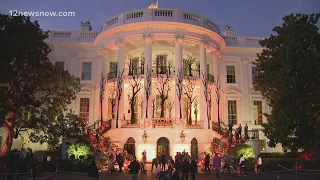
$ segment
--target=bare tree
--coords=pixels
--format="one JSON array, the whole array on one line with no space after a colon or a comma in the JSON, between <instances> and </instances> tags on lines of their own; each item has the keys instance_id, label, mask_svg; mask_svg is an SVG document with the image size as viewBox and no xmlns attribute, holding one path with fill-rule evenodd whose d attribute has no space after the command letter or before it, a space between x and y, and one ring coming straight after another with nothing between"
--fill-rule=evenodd
<instances>
[{"instance_id":1,"label":"bare tree","mask_svg":"<svg viewBox=\"0 0 320 180\"><path fill-rule=\"evenodd\" d=\"M167 101L167 108L169 112L169 118L171 118L171 113L173 108L175 104L174 99L173 101L170 97Z\"/></svg>"},{"instance_id":2,"label":"bare tree","mask_svg":"<svg viewBox=\"0 0 320 180\"><path fill-rule=\"evenodd\" d=\"M107 80L106 81L106 77L102 72L101 74L100 89L100 94L99 98L100 102L100 122L101 120L100 125L104 124L103 123L103 105L104 95L106 82Z\"/></svg>"},{"instance_id":3,"label":"bare tree","mask_svg":"<svg viewBox=\"0 0 320 180\"><path fill-rule=\"evenodd\" d=\"M128 94L128 99L130 107L131 117L131 124L133 124L137 123L136 120L137 117L135 117L135 106L137 103L137 96L140 91L142 88L142 77L141 79L140 74L139 72L137 73L133 73L129 76L131 76L131 78L129 81L129 83L131 87L132 92ZM128 56L128 67L132 69L133 61L137 58L132 58L131 56ZM134 71L133 69L132 72Z\"/></svg>"},{"instance_id":4,"label":"bare tree","mask_svg":"<svg viewBox=\"0 0 320 180\"><path fill-rule=\"evenodd\" d=\"M159 63L161 68L160 73L157 69L157 73L156 75L157 79L157 83L154 86L157 90L160 96L161 101L160 105L161 109L160 117L162 118L164 117L165 105L165 101L168 99L170 90L171 90L170 82L171 78L171 74L169 70L168 70L172 68L172 65L173 63L169 61L168 64L168 69L165 68L164 63L167 62L167 56L165 53L164 55L160 55L158 56L159 58L155 61L156 63L154 64L159 65Z\"/></svg>"},{"instance_id":5,"label":"bare tree","mask_svg":"<svg viewBox=\"0 0 320 180\"><path fill-rule=\"evenodd\" d=\"M220 106L221 90L221 86L219 78L219 77L218 73L216 76L217 77L214 82L214 88L216 100L217 106L218 113L217 111L218 125L220 129L221 127L220 112Z\"/></svg>"},{"instance_id":6,"label":"bare tree","mask_svg":"<svg viewBox=\"0 0 320 180\"><path fill-rule=\"evenodd\" d=\"M140 66L141 74L144 74L144 68L145 60L145 56L143 52L140 57Z\"/></svg>"},{"instance_id":7,"label":"bare tree","mask_svg":"<svg viewBox=\"0 0 320 180\"><path fill-rule=\"evenodd\" d=\"M192 65L196 62L196 58L195 58L191 56L187 55L187 58L183 58L183 64L184 62L186 69L187 67L188 72L188 76L193 76L192 71Z\"/></svg>"},{"instance_id":8,"label":"bare tree","mask_svg":"<svg viewBox=\"0 0 320 180\"><path fill-rule=\"evenodd\" d=\"M212 102L212 86L209 85L208 88L208 107L209 105L208 112L208 123L212 122L211 121L211 116ZM207 126L210 127L210 125Z\"/></svg>"},{"instance_id":9,"label":"bare tree","mask_svg":"<svg viewBox=\"0 0 320 180\"><path fill-rule=\"evenodd\" d=\"M143 110L144 102L144 98L140 95L138 100L138 104L141 110L141 118L143 118Z\"/></svg>"},{"instance_id":10,"label":"bare tree","mask_svg":"<svg viewBox=\"0 0 320 180\"><path fill-rule=\"evenodd\" d=\"M184 91L184 95L185 95L188 101L187 102L188 111L189 115L188 113L187 123L190 124L192 123L192 118L191 114L192 110L192 105L194 101L195 101L197 97L194 92L195 91L195 87L196 81L194 79L190 78L186 78L186 83L183 87Z\"/></svg>"},{"instance_id":11,"label":"bare tree","mask_svg":"<svg viewBox=\"0 0 320 180\"><path fill-rule=\"evenodd\" d=\"M116 124L116 128L118 128L119 112L119 107L122 94L123 88L122 89L123 77L124 70L123 68L120 72L120 70L118 71L117 84L117 89L116 93L117 101L117 109Z\"/></svg>"},{"instance_id":12,"label":"bare tree","mask_svg":"<svg viewBox=\"0 0 320 180\"><path fill-rule=\"evenodd\" d=\"M156 98L154 95L151 100L152 102L152 118L154 118L155 111L156 105L155 104Z\"/></svg>"},{"instance_id":13,"label":"bare tree","mask_svg":"<svg viewBox=\"0 0 320 180\"><path fill-rule=\"evenodd\" d=\"M210 129L210 124L209 121L210 123L209 115L210 117L209 110L209 85L208 74L203 71L201 71L201 80L204 87L203 91L206 103L206 108L208 124L208 129Z\"/></svg>"},{"instance_id":14,"label":"bare tree","mask_svg":"<svg viewBox=\"0 0 320 180\"><path fill-rule=\"evenodd\" d=\"M108 98L110 99L111 103L112 119L114 118L114 108L116 104L116 86L114 85L110 86L108 88Z\"/></svg>"},{"instance_id":15,"label":"bare tree","mask_svg":"<svg viewBox=\"0 0 320 180\"><path fill-rule=\"evenodd\" d=\"M146 118L148 118L148 104L151 92L151 84L152 80L151 73L151 67L147 67L149 66L147 64L146 75L145 90L146 100L147 104L146 102Z\"/></svg>"},{"instance_id":16,"label":"bare tree","mask_svg":"<svg viewBox=\"0 0 320 180\"><path fill-rule=\"evenodd\" d=\"M197 124L197 120L198 110L198 100L199 100L198 96L196 96L196 100L195 98L193 105L194 105L194 110L195 120L195 124Z\"/></svg>"},{"instance_id":17,"label":"bare tree","mask_svg":"<svg viewBox=\"0 0 320 180\"><path fill-rule=\"evenodd\" d=\"M180 119L182 119L182 113L181 100L183 93L182 82L183 84L183 76L182 69L179 69L176 75L177 76L176 81L176 93L179 101L179 105Z\"/></svg>"}]
</instances>

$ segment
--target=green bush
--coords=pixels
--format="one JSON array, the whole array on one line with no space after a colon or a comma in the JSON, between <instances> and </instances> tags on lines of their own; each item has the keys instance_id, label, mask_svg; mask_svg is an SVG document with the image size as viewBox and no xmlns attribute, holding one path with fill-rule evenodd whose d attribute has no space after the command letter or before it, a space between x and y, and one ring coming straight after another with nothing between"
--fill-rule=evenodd
<instances>
[{"instance_id":1,"label":"green bush","mask_svg":"<svg viewBox=\"0 0 320 180\"><path fill-rule=\"evenodd\" d=\"M74 155L75 157L75 159L85 159L90 155L91 151L90 147L86 144L81 142L77 142L73 144L68 148L68 153L70 158L71 155Z\"/></svg>"},{"instance_id":2,"label":"green bush","mask_svg":"<svg viewBox=\"0 0 320 180\"><path fill-rule=\"evenodd\" d=\"M234 150L233 148L232 155L234 156L235 160L238 160L239 159L241 154L243 154L244 158L247 159L251 158L255 158L255 155L253 149L250 145L245 144L242 144L238 145Z\"/></svg>"}]
</instances>

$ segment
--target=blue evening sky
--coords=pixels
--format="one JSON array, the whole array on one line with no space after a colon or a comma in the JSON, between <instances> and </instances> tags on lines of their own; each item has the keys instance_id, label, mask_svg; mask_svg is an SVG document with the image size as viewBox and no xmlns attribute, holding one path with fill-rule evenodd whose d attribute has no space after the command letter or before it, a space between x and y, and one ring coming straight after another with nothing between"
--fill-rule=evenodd
<instances>
[{"instance_id":1,"label":"blue evening sky","mask_svg":"<svg viewBox=\"0 0 320 180\"><path fill-rule=\"evenodd\" d=\"M273 27L282 23L281 17L291 13L313 13L320 12L320 0L159 0L159 4L160 8L170 8L181 9L205 15L219 25L221 30L228 24L235 30L234 35L253 36L269 36ZM157 0L0 0L0 13L9 14L9 10L28 11L75 11L76 17L34 17L33 20L38 19L43 30L80 30L80 22L89 20L93 28L93 31L98 31L105 20L122 12L137 9L144 9Z\"/></svg>"}]
</instances>

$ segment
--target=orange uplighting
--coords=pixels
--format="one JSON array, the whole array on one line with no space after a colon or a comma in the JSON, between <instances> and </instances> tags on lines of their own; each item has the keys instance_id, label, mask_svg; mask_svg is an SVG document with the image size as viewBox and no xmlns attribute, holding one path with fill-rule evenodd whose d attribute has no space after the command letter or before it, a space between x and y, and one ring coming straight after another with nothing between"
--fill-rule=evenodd
<instances>
[{"instance_id":1,"label":"orange uplighting","mask_svg":"<svg viewBox=\"0 0 320 180\"><path fill-rule=\"evenodd\" d=\"M173 147L173 154L171 155L175 156L177 152L184 152L182 151L188 152L189 156L190 154L190 144L174 144Z\"/></svg>"},{"instance_id":2,"label":"orange uplighting","mask_svg":"<svg viewBox=\"0 0 320 180\"><path fill-rule=\"evenodd\" d=\"M142 152L145 150L147 154L146 153L147 158L147 162L152 162L152 159L156 157L156 145L154 144L137 144L136 147L136 156L138 161L140 161L142 157Z\"/></svg>"}]
</instances>

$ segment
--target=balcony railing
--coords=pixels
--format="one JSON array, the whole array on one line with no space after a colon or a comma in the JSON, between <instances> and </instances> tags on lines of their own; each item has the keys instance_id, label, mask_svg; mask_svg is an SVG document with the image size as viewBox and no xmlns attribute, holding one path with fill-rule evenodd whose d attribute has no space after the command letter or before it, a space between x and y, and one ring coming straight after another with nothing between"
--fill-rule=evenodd
<instances>
[{"instance_id":1,"label":"balcony railing","mask_svg":"<svg viewBox=\"0 0 320 180\"><path fill-rule=\"evenodd\" d=\"M155 128L174 128L175 119L173 118L153 118L152 121L152 127Z\"/></svg>"},{"instance_id":2,"label":"balcony railing","mask_svg":"<svg viewBox=\"0 0 320 180\"><path fill-rule=\"evenodd\" d=\"M140 128L140 125L138 120L136 123L131 123L131 120L121 120L121 128Z\"/></svg>"},{"instance_id":3,"label":"balcony railing","mask_svg":"<svg viewBox=\"0 0 320 180\"><path fill-rule=\"evenodd\" d=\"M156 67L158 66L153 66L152 69L152 74L167 74L174 75L175 73L175 69L174 67L164 66L160 66Z\"/></svg>"},{"instance_id":4,"label":"balcony railing","mask_svg":"<svg viewBox=\"0 0 320 180\"><path fill-rule=\"evenodd\" d=\"M142 67L136 67L134 68L128 68L124 70L124 76L141 75L145 74L144 73L144 68Z\"/></svg>"},{"instance_id":5,"label":"balcony railing","mask_svg":"<svg viewBox=\"0 0 320 180\"><path fill-rule=\"evenodd\" d=\"M203 123L205 122L202 121L193 121L192 124L188 124L186 123L184 128L189 129L203 129L204 125Z\"/></svg>"}]
</instances>

